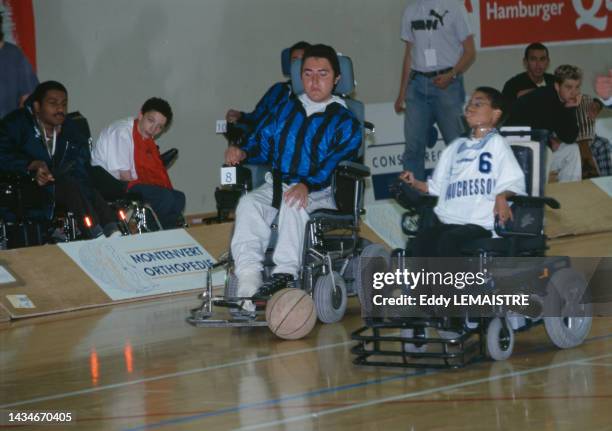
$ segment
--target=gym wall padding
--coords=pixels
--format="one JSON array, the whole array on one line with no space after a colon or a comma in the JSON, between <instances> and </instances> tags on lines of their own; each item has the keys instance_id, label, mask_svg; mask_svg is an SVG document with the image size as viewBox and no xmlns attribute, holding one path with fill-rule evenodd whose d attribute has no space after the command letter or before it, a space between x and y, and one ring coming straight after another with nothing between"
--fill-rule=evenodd
<instances>
[{"instance_id":1,"label":"gym wall padding","mask_svg":"<svg viewBox=\"0 0 612 431\"><path fill-rule=\"evenodd\" d=\"M555 238L612 231L612 199L609 194L604 191L590 180L586 180L579 182L557 183L547 184L545 194L558 200L562 206L557 211L547 208L545 216L545 231L549 238Z\"/></svg>"}]
</instances>

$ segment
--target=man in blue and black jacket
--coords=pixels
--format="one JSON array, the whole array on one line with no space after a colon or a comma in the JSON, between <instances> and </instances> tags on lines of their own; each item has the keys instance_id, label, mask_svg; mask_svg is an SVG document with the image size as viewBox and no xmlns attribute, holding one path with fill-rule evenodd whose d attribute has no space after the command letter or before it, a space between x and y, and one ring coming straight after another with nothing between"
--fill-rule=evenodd
<instances>
[{"instance_id":1,"label":"man in blue and black jacket","mask_svg":"<svg viewBox=\"0 0 612 431\"><path fill-rule=\"evenodd\" d=\"M0 123L0 172L33 176L45 200L39 203L46 208L48 218L52 218L54 207L58 204L77 216L77 221L84 232L89 232L91 237L97 237L103 234L110 235L117 232L117 225L112 211L96 190L91 187L88 174L89 160L89 137L82 134L74 121L66 118L68 97L66 88L60 83L55 81L47 81L38 85L24 107L8 114ZM86 215L92 217L93 224L91 228L83 223Z\"/></svg>"},{"instance_id":2,"label":"man in blue and black jacket","mask_svg":"<svg viewBox=\"0 0 612 431\"><path fill-rule=\"evenodd\" d=\"M238 296L251 298L261 286L264 253L270 238L270 224L279 213L278 240L273 257L274 264L273 279L282 285L296 278L300 269L305 228L310 213L318 209L335 208L331 187L332 173L340 161L355 159L363 139L360 123L341 98L331 94L340 77L340 69L337 55L333 48L325 45L313 45L304 52L301 74L305 94L291 97L276 109L270 122L249 139L241 148L230 146L226 152L225 161L229 166L242 162L272 164L272 175L267 175L266 183L241 199L236 211L236 222L231 247L238 283ZM254 305L248 300L242 307L247 311L254 311Z\"/></svg>"}]
</instances>

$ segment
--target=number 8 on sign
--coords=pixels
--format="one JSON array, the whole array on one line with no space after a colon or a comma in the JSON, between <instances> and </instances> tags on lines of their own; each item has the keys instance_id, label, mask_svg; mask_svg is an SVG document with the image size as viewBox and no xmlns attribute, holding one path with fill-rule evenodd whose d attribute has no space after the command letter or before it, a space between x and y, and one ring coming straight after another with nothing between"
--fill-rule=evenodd
<instances>
[{"instance_id":1,"label":"number 8 on sign","mask_svg":"<svg viewBox=\"0 0 612 431\"><path fill-rule=\"evenodd\" d=\"M221 184L224 185L234 185L237 183L236 178L236 167L222 167L221 170Z\"/></svg>"}]
</instances>

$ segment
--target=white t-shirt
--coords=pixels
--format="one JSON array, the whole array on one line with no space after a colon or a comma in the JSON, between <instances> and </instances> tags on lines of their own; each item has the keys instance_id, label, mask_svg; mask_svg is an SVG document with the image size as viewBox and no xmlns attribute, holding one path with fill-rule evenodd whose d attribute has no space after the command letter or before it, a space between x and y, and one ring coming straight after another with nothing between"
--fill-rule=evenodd
<instances>
[{"instance_id":1,"label":"white t-shirt","mask_svg":"<svg viewBox=\"0 0 612 431\"><path fill-rule=\"evenodd\" d=\"M463 48L462 44L468 36L472 34L468 21L467 13L462 1L454 0L418 0L406 7L402 18L401 37L404 41L411 42L413 46L411 57L411 65L412 69L422 72L436 71L455 66L463 53ZM435 54L430 54L430 63L427 62L426 53L428 49L435 50ZM435 57L435 64L431 64L431 56Z\"/></svg>"},{"instance_id":2,"label":"white t-shirt","mask_svg":"<svg viewBox=\"0 0 612 431\"><path fill-rule=\"evenodd\" d=\"M459 138L455 140L444 150L431 178L428 182L429 193L440 197L434 210L441 222L448 224L476 224L492 231L494 227L494 207L496 195L505 191L513 192L520 195L525 195L525 182L524 175L511 149L502 136L496 133L490 133L482 139Z\"/></svg>"},{"instance_id":3,"label":"white t-shirt","mask_svg":"<svg viewBox=\"0 0 612 431\"><path fill-rule=\"evenodd\" d=\"M130 117L125 119L119 120L113 123L102 131L93 148L91 158L91 164L94 166L99 166L103 168L117 179L119 179L119 171L130 171L132 178L137 180L137 176L134 163L134 149L133 132L134 118Z\"/></svg>"}]
</instances>

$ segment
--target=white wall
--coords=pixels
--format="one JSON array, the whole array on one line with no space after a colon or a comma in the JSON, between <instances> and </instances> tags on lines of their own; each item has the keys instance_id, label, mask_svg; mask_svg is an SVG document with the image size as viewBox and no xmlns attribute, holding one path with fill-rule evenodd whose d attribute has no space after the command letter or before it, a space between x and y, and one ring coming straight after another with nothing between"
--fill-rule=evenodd
<instances>
[{"instance_id":1,"label":"white wall","mask_svg":"<svg viewBox=\"0 0 612 431\"><path fill-rule=\"evenodd\" d=\"M162 96L172 104L175 114L174 126L159 142L162 148L177 147L180 151L179 161L169 170L175 186L187 193L187 214L214 210L214 187L219 183L218 172L225 144L223 137L215 135L215 121L222 118L228 107L250 110L271 83L282 79L280 71L280 51L297 40L327 43L353 58L358 84L358 97L369 103L393 101L396 97L403 50L399 35L400 20L406 0L57 0L34 0L39 76L41 80L56 79L67 85L70 95L70 105L88 117L95 136L109 122L135 113L145 99L151 96ZM501 87L508 77L520 71L522 52L519 48L480 52L476 63L466 76L467 90L485 84ZM591 93L594 74L604 72L612 63L612 42L606 44L551 47L552 68L562 62L579 64L586 70L585 91Z\"/></svg>"}]
</instances>

